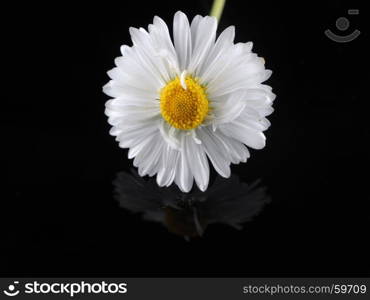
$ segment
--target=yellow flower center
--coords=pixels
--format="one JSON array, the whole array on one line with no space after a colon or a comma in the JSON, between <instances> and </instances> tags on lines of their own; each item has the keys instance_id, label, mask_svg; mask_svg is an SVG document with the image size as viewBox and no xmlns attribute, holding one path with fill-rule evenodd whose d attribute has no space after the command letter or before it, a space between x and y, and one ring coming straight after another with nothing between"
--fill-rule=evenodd
<instances>
[{"instance_id":1,"label":"yellow flower center","mask_svg":"<svg viewBox=\"0 0 370 300\"><path fill-rule=\"evenodd\" d=\"M192 78L191 76L187 76L182 82L178 77L169 82L160 92L160 108L162 116L169 124L178 129L187 130L193 129L199 126L204 120L209 110L209 102L205 91L205 87L199 84L196 79Z\"/></svg>"}]
</instances>

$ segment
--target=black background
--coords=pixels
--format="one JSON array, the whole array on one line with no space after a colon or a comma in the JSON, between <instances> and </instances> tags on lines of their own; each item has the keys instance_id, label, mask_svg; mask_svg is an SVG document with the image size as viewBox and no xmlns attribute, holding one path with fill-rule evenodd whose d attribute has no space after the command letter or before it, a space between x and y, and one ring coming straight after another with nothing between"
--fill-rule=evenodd
<instances>
[{"instance_id":1,"label":"black background","mask_svg":"<svg viewBox=\"0 0 370 300\"><path fill-rule=\"evenodd\" d=\"M354 2L296 2L284 5L279 1L228 1L219 28L236 25L236 42L254 41L254 51L266 59L266 66L274 72L268 83L276 94L275 111L269 118L272 124L267 133L267 147L260 151L253 151L249 162L231 168L245 183L261 178L273 201L260 214L240 231L224 225L211 225L202 237L189 242L169 232L161 224L141 221L141 217L122 210L112 196L112 182L118 172L130 169L132 162L127 159L127 151L120 149L108 132L110 127L104 114L104 103L109 98L102 93L102 87L108 80L106 73L112 66L121 44L131 45L128 30L129 26L146 27L155 15L160 15L171 27L174 12L181 10L191 18L197 14L207 15L212 1L121 1L78 2L17 3L2 12L10 18L3 19L2 31L3 49L7 52L2 58L7 80L2 89L1 130L3 136L1 161L5 184L1 199L1 238L0 275L5 276L362 276L369 275L369 245L368 146L369 130L367 118L368 96L365 92L369 79L365 66L368 55L368 34L365 29L366 12ZM363 33L357 40L344 44L332 42L323 33L328 28L338 34L346 34L357 28ZM335 29L335 20L342 15L349 18L351 27L343 33ZM360 16L347 16L349 8L360 9Z\"/></svg>"}]
</instances>

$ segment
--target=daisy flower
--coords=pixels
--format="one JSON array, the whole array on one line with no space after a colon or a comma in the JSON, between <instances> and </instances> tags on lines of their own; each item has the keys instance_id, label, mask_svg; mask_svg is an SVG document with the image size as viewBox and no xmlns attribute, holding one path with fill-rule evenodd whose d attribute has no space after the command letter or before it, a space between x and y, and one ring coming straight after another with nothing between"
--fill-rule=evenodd
<instances>
[{"instance_id":1,"label":"daisy flower","mask_svg":"<svg viewBox=\"0 0 370 300\"><path fill-rule=\"evenodd\" d=\"M121 50L122 56L115 59L115 67L107 73L111 79L102 90L112 98L106 104L106 112L111 127L110 134L115 136L121 148L129 148L128 155L141 176L155 176L158 186L170 186L174 181L183 192L189 192L195 182L201 191L205 191L208 185L210 169L209 161L220 175L226 178L230 176L230 164L245 163L250 156L248 148L259 149L265 147L265 137L263 133L270 125L266 117L273 112L272 103L275 97L270 87L261 83L269 78L271 71L265 69L264 60L252 52L252 43L234 43L235 27L231 26L225 29L216 40L217 18L208 16L202 17L198 15L189 23L187 16L180 11L174 15L172 39L166 23L157 15L147 29L129 28L133 46L122 45Z\"/></svg>"}]
</instances>

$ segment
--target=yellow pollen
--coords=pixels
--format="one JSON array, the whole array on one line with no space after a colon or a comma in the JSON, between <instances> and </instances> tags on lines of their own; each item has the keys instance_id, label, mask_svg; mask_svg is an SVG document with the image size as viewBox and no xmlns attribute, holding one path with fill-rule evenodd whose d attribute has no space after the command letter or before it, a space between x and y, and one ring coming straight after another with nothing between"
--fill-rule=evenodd
<instances>
[{"instance_id":1,"label":"yellow pollen","mask_svg":"<svg viewBox=\"0 0 370 300\"><path fill-rule=\"evenodd\" d=\"M193 129L199 126L204 120L209 110L209 102L205 91L205 87L199 84L197 80L190 76L186 76L185 81L186 89L184 89L179 78L178 77L169 82L160 92L160 108L162 116L169 124L178 129L187 130Z\"/></svg>"}]
</instances>

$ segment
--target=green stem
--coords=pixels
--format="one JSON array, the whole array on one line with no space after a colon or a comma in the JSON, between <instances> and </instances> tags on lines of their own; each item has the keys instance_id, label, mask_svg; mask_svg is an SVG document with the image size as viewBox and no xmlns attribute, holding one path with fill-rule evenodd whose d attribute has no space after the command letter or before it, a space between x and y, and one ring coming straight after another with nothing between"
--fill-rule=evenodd
<instances>
[{"instance_id":1,"label":"green stem","mask_svg":"<svg viewBox=\"0 0 370 300\"><path fill-rule=\"evenodd\" d=\"M217 18L218 22L219 22L223 11L224 5L226 0L214 0L210 14L210 16L213 16Z\"/></svg>"}]
</instances>

